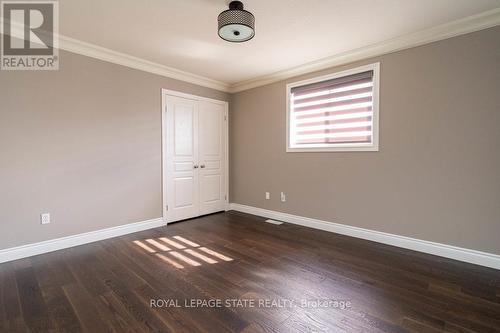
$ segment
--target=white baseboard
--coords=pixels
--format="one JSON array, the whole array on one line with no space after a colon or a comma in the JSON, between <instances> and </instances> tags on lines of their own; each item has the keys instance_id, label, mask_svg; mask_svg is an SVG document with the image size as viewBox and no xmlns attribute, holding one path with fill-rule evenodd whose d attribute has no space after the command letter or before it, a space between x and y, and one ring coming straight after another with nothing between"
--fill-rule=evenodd
<instances>
[{"instance_id":1,"label":"white baseboard","mask_svg":"<svg viewBox=\"0 0 500 333\"><path fill-rule=\"evenodd\" d=\"M41 254L71 247L85 244L111 238L166 225L163 218L157 218L140 222L123 225L75 235L36 243L0 250L0 263L19 259Z\"/></svg>"},{"instance_id":2,"label":"white baseboard","mask_svg":"<svg viewBox=\"0 0 500 333\"><path fill-rule=\"evenodd\" d=\"M234 203L230 203L230 210L233 210L277 220L331 232L386 244L452 259L497 269L500 269L500 255L493 254L449 245L438 243L402 236L366 229L310 218L254 207Z\"/></svg>"}]
</instances>

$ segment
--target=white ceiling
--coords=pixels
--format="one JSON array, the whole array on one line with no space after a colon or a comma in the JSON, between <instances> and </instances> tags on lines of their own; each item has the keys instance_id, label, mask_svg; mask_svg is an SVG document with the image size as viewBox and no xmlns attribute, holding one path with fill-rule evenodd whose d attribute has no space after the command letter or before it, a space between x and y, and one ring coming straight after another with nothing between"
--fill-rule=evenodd
<instances>
[{"instance_id":1,"label":"white ceiling","mask_svg":"<svg viewBox=\"0 0 500 333\"><path fill-rule=\"evenodd\" d=\"M60 0L60 34L137 57L230 84L244 81L408 34L500 7L500 0L244 0L245 8L256 16L256 37L247 43L227 43L217 36L217 14L227 8L228 0Z\"/></svg>"}]
</instances>

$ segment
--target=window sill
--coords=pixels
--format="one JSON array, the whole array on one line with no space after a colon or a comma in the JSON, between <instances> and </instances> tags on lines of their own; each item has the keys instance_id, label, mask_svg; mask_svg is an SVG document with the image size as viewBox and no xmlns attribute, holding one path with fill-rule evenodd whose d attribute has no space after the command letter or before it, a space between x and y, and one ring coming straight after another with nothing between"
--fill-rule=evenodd
<instances>
[{"instance_id":1,"label":"window sill","mask_svg":"<svg viewBox=\"0 0 500 333\"><path fill-rule=\"evenodd\" d=\"M378 144L377 146L369 145L371 146L360 146L356 147L352 146L346 147L325 147L305 148L291 147L287 147L286 151L287 153L302 152L306 152L304 153L311 152L378 152L379 150Z\"/></svg>"}]
</instances>

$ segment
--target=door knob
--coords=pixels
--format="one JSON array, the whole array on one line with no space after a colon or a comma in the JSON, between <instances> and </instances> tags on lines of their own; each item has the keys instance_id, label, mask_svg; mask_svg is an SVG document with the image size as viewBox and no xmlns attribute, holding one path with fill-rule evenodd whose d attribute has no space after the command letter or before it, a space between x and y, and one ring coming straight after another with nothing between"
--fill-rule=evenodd
<instances>
[{"instance_id":1,"label":"door knob","mask_svg":"<svg viewBox=\"0 0 500 333\"><path fill-rule=\"evenodd\" d=\"M205 168L205 165L200 165L200 168Z\"/></svg>"},{"instance_id":2,"label":"door knob","mask_svg":"<svg viewBox=\"0 0 500 333\"><path fill-rule=\"evenodd\" d=\"M196 169L198 168L198 165L194 165L193 168Z\"/></svg>"}]
</instances>

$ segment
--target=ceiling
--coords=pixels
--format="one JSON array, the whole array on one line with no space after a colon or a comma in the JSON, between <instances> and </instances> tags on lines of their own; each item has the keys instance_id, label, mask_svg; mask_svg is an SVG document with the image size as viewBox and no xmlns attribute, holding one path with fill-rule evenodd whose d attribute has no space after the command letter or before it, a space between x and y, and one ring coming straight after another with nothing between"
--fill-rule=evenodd
<instances>
[{"instance_id":1,"label":"ceiling","mask_svg":"<svg viewBox=\"0 0 500 333\"><path fill-rule=\"evenodd\" d=\"M160 64L229 84L238 83L391 39L426 29L462 18L500 7L500 0L271 0L244 0L245 8L256 16L256 37L247 43L227 43L217 36L217 15L226 8L229 1L223 0L65 0L60 2L60 33L66 36Z\"/></svg>"}]
</instances>

